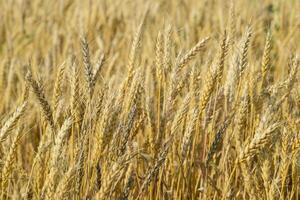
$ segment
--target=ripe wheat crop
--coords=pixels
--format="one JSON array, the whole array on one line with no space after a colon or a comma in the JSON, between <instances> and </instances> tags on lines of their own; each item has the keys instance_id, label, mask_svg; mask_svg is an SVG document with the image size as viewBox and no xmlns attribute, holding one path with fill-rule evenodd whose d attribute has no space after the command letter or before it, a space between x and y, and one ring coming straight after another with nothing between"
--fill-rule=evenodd
<instances>
[{"instance_id":1,"label":"ripe wheat crop","mask_svg":"<svg viewBox=\"0 0 300 200\"><path fill-rule=\"evenodd\" d=\"M300 82L299 78L300 0L292 0L133 0L1 0L0 5L0 191L0 199L117 199L121 200L158 199L170 200L175 199L300 199Z\"/></svg>"}]
</instances>

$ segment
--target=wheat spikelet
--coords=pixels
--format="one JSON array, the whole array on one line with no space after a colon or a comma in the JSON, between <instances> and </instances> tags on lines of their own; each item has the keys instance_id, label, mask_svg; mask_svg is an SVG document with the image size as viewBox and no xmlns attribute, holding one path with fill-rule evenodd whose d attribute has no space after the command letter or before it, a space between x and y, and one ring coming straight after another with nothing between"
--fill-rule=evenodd
<instances>
[{"instance_id":1,"label":"wheat spikelet","mask_svg":"<svg viewBox=\"0 0 300 200\"><path fill-rule=\"evenodd\" d=\"M34 80L30 72L28 72L26 76L26 79L30 84L32 88L34 93L40 104L43 111L43 113L52 130L52 135L54 140L55 127L52 110L50 105L46 99L44 92L40 85Z\"/></svg>"},{"instance_id":2,"label":"wheat spikelet","mask_svg":"<svg viewBox=\"0 0 300 200\"><path fill-rule=\"evenodd\" d=\"M186 72L180 80L177 80L175 87L168 87L170 88L169 95L167 101L166 110L165 114L167 119L166 120L166 121L170 120L172 115L170 114L174 112L175 106L177 102L177 97L183 89L187 82L189 76L188 72L187 74Z\"/></svg>"},{"instance_id":3,"label":"wheat spikelet","mask_svg":"<svg viewBox=\"0 0 300 200\"><path fill-rule=\"evenodd\" d=\"M183 160L182 161L183 163L186 158L188 151L188 150L192 143L192 137L196 127L196 123L198 118L199 112L200 111L196 108L195 108L191 117L191 121L189 123L184 135L183 142L181 150L181 156Z\"/></svg>"},{"instance_id":4,"label":"wheat spikelet","mask_svg":"<svg viewBox=\"0 0 300 200\"><path fill-rule=\"evenodd\" d=\"M84 163L86 159L87 155L86 156L87 148L87 144L88 140L86 135L84 134L83 134L80 141L79 146L77 149L76 154L76 160L78 167L76 171L76 175L74 190L74 194L73 194L75 198L80 198L81 196L82 185L84 173Z\"/></svg>"},{"instance_id":5,"label":"wheat spikelet","mask_svg":"<svg viewBox=\"0 0 300 200\"><path fill-rule=\"evenodd\" d=\"M225 61L227 54L228 49L227 34L225 30L224 34L221 45L220 44L221 49L219 57L217 72L216 71L217 75L217 82L220 82L222 78L224 69Z\"/></svg>"},{"instance_id":6,"label":"wheat spikelet","mask_svg":"<svg viewBox=\"0 0 300 200\"><path fill-rule=\"evenodd\" d=\"M289 156L290 150L290 136L288 133L287 128L285 128L283 129L282 144L281 142L282 148L281 153L282 159L280 163L279 170L280 173L279 174L281 181L281 188L282 186L281 192L283 192L284 188L285 188L287 176L290 164Z\"/></svg>"},{"instance_id":7,"label":"wheat spikelet","mask_svg":"<svg viewBox=\"0 0 300 200\"><path fill-rule=\"evenodd\" d=\"M264 130L260 129L257 130L255 134L253 139L251 141L240 154L239 157L239 161L242 162L246 160L248 158L250 158L259 153L260 150L268 143L274 132L279 126L279 124L278 123L274 123Z\"/></svg>"},{"instance_id":8,"label":"wheat spikelet","mask_svg":"<svg viewBox=\"0 0 300 200\"><path fill-rule=\"evenodd\" d=\"M97 122L100 116L101 112L103 109L104 96L107 89L105 87L105 89L100 91L100 92L97 96L97 101L95 106L96 108L95 117L94 121Z\"/></svg>"},{"instance_id":9,"label":"wheat spikelet","mask_svg":"<svg viewBox=\"0 0 300 200\"><path fill-rule=\"evenodd\" d=\"M235 94L236 91L235 90L236 83L238 79L238 68L234 66L236 65L231 64L227 72L227 73L224 91L226 98L226 99L229 103L232 102L233 102L233 98Z\"/></svg>"},{"instance_id":10,"label":"wheat spikelet","mask_svg":"<svg viewBox=\"0 0 300 200\"><path fill-rule=\"evenodd\" d=\"M65 64L63 63L58 69L58 71L56 77L54 89L53 98L53 109L54 113L58 111L57 110L60 98L62 94L62 84L65 68Z\"/></svg>"},{"instance_id":11,"label":"wheat spikelet","mask_svg":"<svg viewBox=\"0 0 300 200\"><path fill-rule=\"evenodd\" d=\"M50 170L48 174L42 189L41 196L43 198L50 199L54 196L57 184L58 178L59 168L60 164L59 164L58 160L61 156L60 152L61 152L62 147L62 143L65 136L72 123L71 119L67 119L62 126L55 139L55 143L53 147L52 146L51 159L51 163L49 164Z\"/></svg>"},{"instance_id":12,"label":"wheat spikelet","mask_svg":"<svg viewBox=\"0 0 300 200\"><path fill-rule=\"evenodd\" d=\"M12 142L8 153L5 160L4 159L4 164L2 169L1 172L1 193L2 199L5 198L7 190L8 185L12 171L14 167L14 160L16 156L17 146L20 139L22 135L20 130L17 130L17 134Z\"/></svg>"},{"instance_id":13,"label":"wheat spikelet","mask_svg":"<svg viewBox=\"0 0 300 200\"><path fill-rule=\"evenodd\" d=\"M77 171L76 166L71 166L69 170L67 171L62 179L58 184L57 187L55 194L56 198L59 199L68 199L70 195L70 192L72 192L72 183L75 175L76 169Z\"/></svg>"},{"instance_id":14,"label":"wheat spikelet","mask_svg":"<svg viewBox=\"0 0 300 200\"><path fill-rule=\"evenodd\" d=\"M176 73L174 74L178 75L183 68L184 67L197 55L197 53L201 51L206 45L209 39L209 37L207 37L197 43L192 49L181 58L177 64L176 69Z\"/></svg>"},{"instance_id":15,"label":"wheat spikelet","mask_svg":"<svg viewBox=\"0 0 300 200\"><path fill-rule=\"evenodd\" d=\"M236 28L236 22L235 5L233 0L230 3L230 7L229 11L230 15L229 24L230 28L229 29L229 45L233 47L235 42Z\"/></svg>"},{"instance_id":16,"label":"wheat spikelet","mask_svg":"<svg viewBox=\"0 0 300 200\"><path fill-rule=\"evenodd\" d=\"M105 60L105 55L103 54L102 53L95 67L93 74L93 82L92 84L94 88L96 84L97 79L98 81L99 74L104 64Z\"/></svg>"},{"instance_id":17,"label":"wheat spikelet","mask_svg":"<svg viewBox=\"0 0 300 200\"><path fill-rule=\"evenodd\" d=\"M250 27L248 27L245 38L245 40L243 44L241 58L239 62L239 80L243 75L245 70L248 64L248 51L250 43L250 42L252 35L252 28Z\"/></svg>"},{"instance_id":18,"label":"wheat spikelet","mask_svg":"<svg viewBox=\"0 0 300 200\"><path fill-rule=\"evenodd\" d=\"M132 128L135 120L136 114L136 105L133 105L133 106L129 113L128 114L127 121L124 128L123 126L122 128L122 132L120 134L121 140L120 138L120 143L117 155L119 156L123 155L126 149L127 142L128 142L131 131Z\"/></svg>"},{"instance_id":19,"label":"wheat spikelet","mask_svg":"<svg viewBox=\"0 0 300 200\"><path fill-rule=\"evenodd\" d=\"M78 66L76 66L74 58L70 61L72 62L71 65L71 101L70 99L71 105L71 109L72 117L78 121L79 121L79 106L80 102L79 101L80 97L79 84L79 73Z\"/></svg>"},{"instance_id":20,"label":"wheat spikelet","mask_svg":"<svg viewBox=\"0 0 300 200\"><path fill-rule=\"evenodd\" d=\"M270 69L270 65L271 57L270 59L271 45L271 34L272 33L268 32L265 45L263 56L262 63L261 71L262 77L262 88L264 88L266 83L267 73L268 73Z\"/></svg>"},{"instance_id":21,"label":"wheat spikelet","mask_svg":"<svg viewBox=\"0 0 300 200\"><path fill-rule=\"evenodd\" d=\"M167 27L164 39L164 53L163 60L164 70L171 71L171 43L172 27L170 26L168 26L168 29Z\"/></svg>"},{"instance_id":22,"label":"wheat spikelet","mask_svg":"<svg viewBox=\"0 0 300 200\"><path fill-rule=\"evenodd\" d=\"M269 93L270 93L274 96L279 94L279 92L283 90L284 91L288 91L286 92L290 93L293 87L296 80L297 73L298 73L299 62L295 57L292 62L290 68L288 76L285 80L280 82L273 85L268 88Z\"/></svg>"},{"instance_id":23,"label":"wheat spikelet","mask_svg":"<svg viewBox=\"0 0 300 200\"><path fill-rule=\"evenodd\" d=\"M24 114L27 103L28 102L24 102L21 106L20 105L8 120L7 120L1 128L0 131L0 142L2 142L13 129L17 124L17 123L22 116Z\"/></svg>"},{"instance_id":24,"label":"wheat spikelet","mask_svg":"<svg viewBox=\"0 0 300 200\"><path fill-rule=\"evenodd\" d=\"M262 169L262 175L264 187L266 196L268 197L269 192L270 188L269 185L270 187L271 176L270 171L270 169L271 171L270 166L271 168L270 163L268 159L266 159L263 163L262 167L261 171Z\"/></svg>"},{"instance_id":25,"label":"wheat spikelet","mask_svg":"<svg viewBox=\"0 0 300 200\"><path fill-rule=\"evenodd\" d=\"M175 116L171 126L171 135L172 135L176 134L181 124L189 109L189 105L191 100L191 94L188 94L185 98L181 106L180 111L179 109Z\"/></svg>"},{"instance_id":26,"label":"wheat spikelet","mask_svg":"<svg viewBox=\"0 0 300 200\"><path fill-rule=\"evenodd\" d=\"M60 130L59 130L55 139L55 145L53 146L51 155L52 155L50 167L52 168L56 168L58 165L58 161L61 149L62 149L63 141L66 136L66 135L72 124L72 120L71 118L67 118L63 124Z\"/></svg>"},{"instance_id":27,"label":"wheat spikelet","mask_svg":"<svg viewBox=\"0 0 300 200\"><path fill-rule=\"evenodd\" d=\"M132 44L129 55L128 64L127 66L128 70L128 75L130 81L133 74L135 61L136 59L136 55L143 36L144 31L145 27L145 23L148 13L148 9L146 9L146 10L139 26L136 32L135 33Z\"/></svg>"},{"instance_id":28,"label":"wheat spikelet","mask_svg":"<svg viewBox=\"0 0 300 200\"><path fill-rule=\"evenodd\" d=\"M117 105L119 105L121 110L124 106L126 111L129 109L131 104L136 100L138 96L135 96L135 98L128 98L128 101L125 100L125 95L127 91L131 95L137 95L137 92L140 92L140 88L139 90L137 89L141 87L139 85L139 81L141 81L145 78L142 77L141 68L140 68L133 71L132 70L132 74L128 74L128 75L122 84L120 90L119 89L119 94L117 97ZM132 84L131 83L131 82L133 78L137 80L137 81ZM132 97L134 96L130 96Z\"/></svg>"},{"instance_id":29,"label":"wheat spikelet","mask_svg":"<svg viewBox=\"0 0 300 200\"><path fill-rule=\"evenodd\" d=\"M292 155L293 155L297 154L300 148L300 137L299 136L295 136L295 138L291 145L291 151ZM287 144L284 145L287 146Z\"/></svg>"},{"instance_id":30,"label":"wheat spikelet","mask_svg":"<svg viewBox=\"0 0 300 200\"><path fill-rule=\"evenodd\" d=\"M59 169L55 168L54 169L50 171L47 175L47 177L44 183L43 187L41 191L40 198L43 199L50 199L52 198L55 191L56 181L57 183L57 176L58 170Z\"/></svg>"},{"instance_id":31,"label":"wheat spikelet","mask_svg":"<svg viewBox=\"0 0 300 200\"><path fill-rule=\"evenodd\" d=\"M28 82L25 82L24 90L23 95L22 101L24 102L28 101L29 95L29 86Z\"/></svg>"},{"instance_id":32,"label":"wheat spikelet","mask_svg":"<svg viewBox=\"0 0 300 200\"><path fill-rule=\"evenodd\" d=\"M238 110L238 114L236 120L236 126L235 130L234 135L236 146L238 153L241 149L242 145L242 140L241 136L244 131L245 131L246 123L246 118L248 113L248 109L250 102L249 96L248 93L248 87L245 87L240 105Z\"/></svg>"},{"instance_id":33,"label":"wheat spikelet","mask_svg":"<svg viewBox=\"0 0 300 200\"><path fill-rule=\"evenodd\" d=\"M103 112L103 116L99 123L100 125L100 132L101 136L100 137L101 147L101 151L103 151L105 147L106 147L110 140L112 135L107 131L110 120L109 113L112 113L113 111L114 102L111 99L109 104L108 102L104 108Z\"/></svg>"},{"instance_id":34,"label":"wheat spikelet","mask_svg":"<svg viewBox=\"0 0 300 200\"><path fill-rule=\"evenodd\" d=\"M216 77L216 72L212 72L210 71L209 70L208 75L205 81L204 89L202 91L201 96L199 102L199 108L200 112L199 115L203 114L203 113L212 94L215 87L216 81L217 75Z\"/></svg>"},{"instance_id":35,"label":"wheat spikelet","mask_svg":"<svg viewBox=\"0 0 300 200\"><path fill-rule=\"evenodd\" d=\"M91 63L90 52L88 42L86 37L85 37L81 39L82 51L83 58L83 62L85 67L84 69L85 73L85 77L88 94L89 98L91 98L93 93L94 84L93 79L93 67Z\"/></svg>"},{"instance_id":36,"label":"wheat spikelet","mask_svg":"<svg viewBox=\"0 0 300 200\"><path fill-rule=\"evenodd\" d=\"M282 86L288 89L286 90L291 90L294 85L295 81L296 81L297 73L299 69L300 61L297 56L294 60L294 61L291 67L289 75L287 79L283 84L285 86Z\"/></svg>"},{"instance_id":37,"label":"wheat spikelet","mask_svg":"<svg viewBox=\"0 0 300 200\"><path fill-rule=\"evenodd\" d=\"M138 71L135 76L134 80L135 80L133 84L131 86L128 96L128 101L124 108L125 111L129 112L131 107L136 104L137 104L141 103L139 102L142 97L142 88L141 84L143 79L144 79L140 72L141 71Z\"/></svg>"},{"instance_id":38,"label":"wheat spikelet","mask_svg":"<svg viewBox=\"0 0 300 200\"><path fill-rule=\"evenodd\" d=\"M176 86L178 81L178 77L183 69L197 54L199 52L205 47L207 42L209 39L209 37L207 37L200 41L187 53L180 59L176 65L176 66L172 75L172 83L170 93L171 94L169 98L170 99L174 99L172 94L175 94L179 91L177 90L181 87Z\"/></svg>"},{"instance_id":39,"label":"wheat spikelet","mask_svg":"<svg viewBox=\"0 0 300 200\"><path fill-rule=\"evenodd\" d=\"M226 121L225 121L216 134L214 138L213 142L210 147L207 155L206 164L208 165L212 158L215 153L220 150L221 146L223 142L224 135L227 128L231 122L234 115L231 116L230 115Z\"/></svg>"},{"instance_id":40,"label":"wheat spikelet","mask_svg":"<svg viewBox=\"0 0 300 200\"><path fill-rule=\"evenodd\" d=\"M156 46L156 67L158 74L163 72L161 72L161 71L163 67L163 52L164 54L163 47L163 36L161 32L159 32L157 37Z\"/></svg>"}]
</instances>

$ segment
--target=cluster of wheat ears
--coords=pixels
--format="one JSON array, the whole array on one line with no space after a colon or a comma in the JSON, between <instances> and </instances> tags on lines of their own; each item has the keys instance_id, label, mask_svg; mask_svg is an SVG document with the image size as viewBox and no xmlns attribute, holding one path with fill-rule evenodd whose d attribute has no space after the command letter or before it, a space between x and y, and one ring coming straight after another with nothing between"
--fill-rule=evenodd
<instances>
[{"instance_id":1,"label":"cluster of wheat ears","mask_svg":"<svg viewBox=\"0 0 300 200\"><path fill-rule=\"evenodd\" d=\"M298 0L231 1L213 0L158 0L152 1L114 0L91 0L87 1L75 0L46 1L42 0L11 0L0 2L0 122L0 199L9 199L216 199L298 199L300 195L300 100L298 72L300 65L299 57L300 21Z\"/></svg>"}]
</instances>

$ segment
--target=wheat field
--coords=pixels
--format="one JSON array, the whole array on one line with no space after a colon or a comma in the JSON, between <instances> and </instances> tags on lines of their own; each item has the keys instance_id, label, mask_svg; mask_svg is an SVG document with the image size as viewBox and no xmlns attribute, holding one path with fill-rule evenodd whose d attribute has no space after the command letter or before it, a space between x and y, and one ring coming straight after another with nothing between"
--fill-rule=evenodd
<instances>
[{"instance_id":1,"label":"wheat field","mask_svg":"<svg viewBox=\"0 0 300 200\"><path fill-rule=\"evenodd\" d=\"M168 200L179 199L263 199L270 200L300 199L300 82L299 77L300 57L300 0L70 0L0 0L0 189L0 199L61 199L88 200L117 199L121 200L158 199Z\"/></svg>"}]
</instances>

